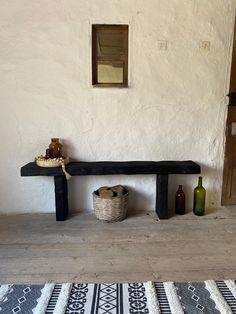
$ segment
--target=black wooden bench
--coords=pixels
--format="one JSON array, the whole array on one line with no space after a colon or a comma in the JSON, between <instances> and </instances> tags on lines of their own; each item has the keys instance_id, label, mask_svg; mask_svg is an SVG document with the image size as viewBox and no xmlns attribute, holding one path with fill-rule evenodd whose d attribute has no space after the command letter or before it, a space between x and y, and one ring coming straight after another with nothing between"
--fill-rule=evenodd
<instances>
[{"instance_id":1,"label":"black wooden bench","mask_svg":"<svg viewBox=\"0 0 236 314\"><path fill-rule=\"evenodd\" d=\"M117 162L106 161L102 162L71 162L65 167L68 173L73 176L102 175L156 175L156 213L160 219L168 219L168 175L173 174L196 174L200 173L200 166L192 161L129 161ZM68 213L68 198L67 181L61 167L53 168L45 168L37 166L35 162L30 162L21 168L21 176L54 176L55 194L56 216L56 220L61 221L66 220Z\"/></svg>"}]
</instances>

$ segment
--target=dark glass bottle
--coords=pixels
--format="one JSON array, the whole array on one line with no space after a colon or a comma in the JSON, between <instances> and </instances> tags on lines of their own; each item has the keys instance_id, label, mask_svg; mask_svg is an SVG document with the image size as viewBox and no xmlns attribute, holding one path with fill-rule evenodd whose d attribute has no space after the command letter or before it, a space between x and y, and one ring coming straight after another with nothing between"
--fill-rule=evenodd
<instances>
[{"instance_id":1,"label":"dark glass bottle","mask_svg":"<svg viewBox=\"0 0 236 314\"><path fill-rule=\"evenodd\" d=\"M175 200L175 213L178 214L182 215L185 214L185 195L182 189L182 185L179 185L179 187L176 193Z\"/></svg>"},{"instance_id":2,"label":"dark glass bottle","mask_svg":"<svg viewBox=\"0 0 236 314\"><path fill-rule=\"evenodd\" d=\"M205 205L206 191L204 187L202 185L202 177L200 176L198 180L198 185L194 190L194 197L193 210L194 214L199 216L203 216L205 212Z\"/></svg>"},{"instance_id":3,"label":"dark glass bottle","mask_svg":"<svg viewBox=\"0 0 236 314\"><path fill-rule=\"evenodd\" d=\"M50 159L51 157L51 153L49 148L47 149L46 150L45 159Z\"/></svg>"},{"instance_id":4,"label":"dark glass bottle","mask_svg":"<svg viewBox=\"0 0 236 314\"><path fill-rule=\"evenodd\" d=\"M51 142L49 146L51 158L58 158L62 157L62 145L59 141L59 138L51 138Z\"/></svg>"}]
</instances>

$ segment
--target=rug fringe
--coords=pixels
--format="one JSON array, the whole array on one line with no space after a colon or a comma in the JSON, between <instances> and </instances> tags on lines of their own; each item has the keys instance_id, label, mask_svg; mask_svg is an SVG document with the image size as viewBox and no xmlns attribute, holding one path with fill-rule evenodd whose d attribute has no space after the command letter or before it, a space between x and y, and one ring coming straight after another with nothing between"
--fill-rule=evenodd
<instances>
[{"instance_id":1,"label":"rug fringe","mask_svg":"<svg viewBox=\"0 0 236 314\"><path fill-rule=\"evenodd\" d=\"M230 308L219 290L216 284L213 280L209 280L205 281L206 288L209 292L210 293L210 297L214 302L216 306L216 309L222 314L232 314L232 312Z\"/></svg>"},{"instance_id":2,"label":"rug fringe","mask_svg":"<svg viewBox=\"0 0 236 314\"><path fill-rule=\"evenodd\" d=\"M230 291L236 300L236 285L234 281L232 280L225 280L225 283Z\"/></svg>"},{"instance_id":3,"label":"rug fringe","mask_svg":"<svg viewBox=\"0 0 236 314\"><path fill-rule=\"evenodd\" d=\"M0 302L1 304L4 300L10 289L12 285L2 285L0 288Z\"/></svg>"},{"instance_id":4,"label":"rug fringe","mask_svg":"<svg viewBox=\"0 0 236 314\"><path fill-rule=\"evenodd\" d=\"M53 314L64 314L66 309L67 305L71 290L72 284L68 283L64 284L62 284L62 287L59 295L58 298L55 308L53 312Z\"/></svg>"},{"instance_id":5,"label":"rug fringe","mask_svg":"<svg viewBox=\"0 0 236 314\"><path fill-rule=\"evenodd\" d=\"M51 295L53 291L55 284L45 284L45 285L41 290L42 293L41 294L40 298L37 299L37 303L36 307L31 311L35 314L45 314L49 301L51 297Z\"/></svg>"},{"instance_id":6,"label":"rug fringe","mask_svg":"<svg viewBox=\"0 0 236 314\"><path fill-rule=\"evenodd\" d=\"M177 293L176 288L173 282L165 282L163 283L165 290L166 294L169 304L171 311L171 313L178 314L184 314L184 311L181 304Z\"/></svg>"},{"instance_id":7,"label":"rug fringe","mask_svg":"<svg viewBox=\"0 0 236 314\"><path fill-rule=\"evenodd\" d=\"M150 281L144 283L145 291L146 291L147 301L149 312L151 314L158 314L162 313L160 311L159 303L157 298L156 291L154 285L154 283Z\"/></svg>"}]
</instances>

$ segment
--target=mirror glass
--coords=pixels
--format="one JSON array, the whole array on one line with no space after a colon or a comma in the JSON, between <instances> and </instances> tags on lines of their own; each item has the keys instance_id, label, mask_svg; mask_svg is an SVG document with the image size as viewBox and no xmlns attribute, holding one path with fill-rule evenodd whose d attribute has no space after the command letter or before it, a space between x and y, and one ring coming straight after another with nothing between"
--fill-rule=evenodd
<instances>
[{"instance_id":1,"label":"mirror glass","mask_svg":"<svg viewBox=\"0 0 236 314\"><path fill-rule=\"evenodd\" d=\"M116 61L112 62L104 61L98 61L98 68L97 72L98 78L98 83L122 83L123 81L123 62Z\"/></svg>"},{"instance_id":2,"label":"mirror glass","mask_svg":"<svg viewBox=\"0 0 236 314\"><path fill-rule=\"evenodd\" d=\"M123 83L123 72L124 64L123 60L124 50L123 44L124 46L123 33L121 32L115 32L111 30L99 30L97 33L97 79L98 83Z\"/></svg>"}]
</instances>

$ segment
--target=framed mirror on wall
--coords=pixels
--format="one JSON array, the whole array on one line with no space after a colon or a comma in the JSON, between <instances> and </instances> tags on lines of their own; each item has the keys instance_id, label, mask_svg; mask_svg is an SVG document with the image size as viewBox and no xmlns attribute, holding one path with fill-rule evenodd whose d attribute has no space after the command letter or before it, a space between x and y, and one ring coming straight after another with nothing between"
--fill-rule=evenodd
<instances>
[{"instance_id":1,"label":"framed mirror on wall","mask_svg":"<svg viewBox=\"0 0 236 314\"><path fill-rule=\"evenodd\" d=\"M104 87L128 87L128 25L93 24L92 27L92 82L93 86Z\"/></svg>"}]
</instances>

